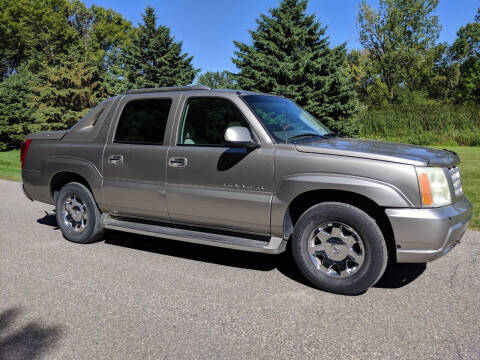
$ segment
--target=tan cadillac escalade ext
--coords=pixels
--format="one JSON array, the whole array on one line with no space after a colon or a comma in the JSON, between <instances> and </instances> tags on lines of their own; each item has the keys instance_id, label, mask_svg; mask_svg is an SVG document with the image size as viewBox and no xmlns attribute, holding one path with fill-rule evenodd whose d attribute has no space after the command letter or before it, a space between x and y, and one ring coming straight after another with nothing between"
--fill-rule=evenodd
<instances>
[{"instance_id":1,"label":"tan cadillac escalade ext","mask_svg":"<svg viewBox=\"0 0 480 360\"><path fill-rule=\"evenodd\" d=\"M272 254L282 253L290 243L293 256L301 272L319 289L344 294L360 294L379 280L388 261L407 262L427 262L446 254L462 237L472 214L471 205L463 193L457 155L451 152L401 144L339 137L311 115L286 98L244 91L215 90L201 86L133 90L103 102L93 109L69 130L29 134L21 150L23 186L27 198L55 205L58 224L65 238L76 243L88 243L100 239L106 228L190 242Z\"/></svg>"}]
</instances>

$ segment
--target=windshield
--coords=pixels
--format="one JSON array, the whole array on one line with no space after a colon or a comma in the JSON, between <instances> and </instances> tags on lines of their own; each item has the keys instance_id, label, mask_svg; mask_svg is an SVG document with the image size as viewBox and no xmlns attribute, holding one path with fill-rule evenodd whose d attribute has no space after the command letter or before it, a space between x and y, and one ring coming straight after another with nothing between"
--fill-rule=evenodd
<instances>
[{"instance_id":1,"label":"windshield","mask_svg":"<svg viewBox=\"0 0 480 360\"><path fill-rule=\"evenodd\" d=\"M313 137L323 137L332 134L330 130L312 115L290 100L279 97L264 95L245 95L243 97L267 130L276 141L286 143L293 140L307 139Z\"/></svg>"}]
</instances>

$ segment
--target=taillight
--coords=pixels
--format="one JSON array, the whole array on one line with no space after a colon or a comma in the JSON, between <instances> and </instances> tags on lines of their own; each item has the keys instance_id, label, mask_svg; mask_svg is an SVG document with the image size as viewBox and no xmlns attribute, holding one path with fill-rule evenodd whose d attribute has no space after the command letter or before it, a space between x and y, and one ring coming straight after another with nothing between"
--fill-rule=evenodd
<instances>
[{"instance_id":1,"label":"taillight","mask_svg":"<svg viewBox=\"0 0 480 360\"><path fill-rule=\"evenodd\" d=\"M20 157L21 165L22 170L24 167L25 160L28 149L32 141L31 139L26 139L21 145Z\"/></svg>"}]
</instances>

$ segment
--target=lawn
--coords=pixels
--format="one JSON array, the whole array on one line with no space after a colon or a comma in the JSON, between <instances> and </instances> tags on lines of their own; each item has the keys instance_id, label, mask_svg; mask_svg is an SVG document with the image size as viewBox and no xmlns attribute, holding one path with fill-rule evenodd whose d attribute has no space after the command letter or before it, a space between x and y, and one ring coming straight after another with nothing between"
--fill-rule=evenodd
<instances>
[{"instance_id":1,"label":"lawn","mask_svg":"<svg viewBox=\"0 0 480 360\"><path fill-rule=\"evenodd\" d=\"M460 169L462 176L464 190L469 199L472 203L474 207L474 213L470 225L470 229L480 230L480 147L461 147L443 146L442 148L457 152L461 159Z\"/></svg>"},{"instance_id":2,"label":"lawn","mask_svg":"<svg viewBox=\"0 0 480 360\"><path fill-rule=\"evenodd\" d=\"M469 228L480 230L480 147L454 147L446 146L447 149L457 152L461 159L460 167L463 179L463 184L464 190L470 200L474 206L474 215ZM19 150L11 150L13 151L0 152L0 178L10 180L21 181L21 176L19 154Z\"/></svg>"},{"instance_id":3,"label":"lawn","mask_svg":"<svg viewBox=\"0 0 480 360\"><path fill-rule=\"evenodd\" d=\"M20 160L19 150L11 150L13 151L0 152L0 179L4 179L17 181L21 181L21 177Z\"/></svg>"}]
</instances>

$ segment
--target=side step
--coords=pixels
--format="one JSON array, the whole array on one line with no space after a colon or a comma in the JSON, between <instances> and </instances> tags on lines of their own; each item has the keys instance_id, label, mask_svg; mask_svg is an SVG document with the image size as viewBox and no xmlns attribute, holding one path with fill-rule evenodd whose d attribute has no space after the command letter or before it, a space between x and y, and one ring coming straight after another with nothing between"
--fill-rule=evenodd
<instances>
[{"instance_id":1,"label":"side step","mask_svg":"<svg viewBox=\"0 0 480 360\"><path fill-rule=\"evenodd\" d=\"M271 237L268 241L264 241L241 236L229 235L173 227L148 223L138 222L122 219L113 218L107 215L104 219L105 228L114 230L170 239L193 243L208 245L239 250L271 254L278 254L285 251L287 241L281 238L275 237Z\"/></svg>"}]
</instances>

